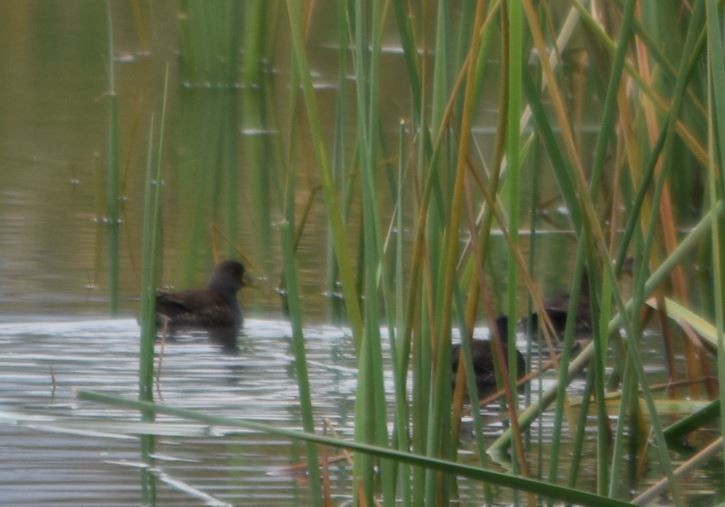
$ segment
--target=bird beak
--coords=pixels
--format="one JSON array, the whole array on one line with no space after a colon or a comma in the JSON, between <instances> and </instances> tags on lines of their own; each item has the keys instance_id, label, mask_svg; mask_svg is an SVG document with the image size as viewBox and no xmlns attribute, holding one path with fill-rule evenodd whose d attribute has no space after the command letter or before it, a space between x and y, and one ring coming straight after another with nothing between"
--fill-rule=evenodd
<instances>
[{"instance_id":1,"label":"bird beak","mask_svg":"<svg viewBox=\"0 0 725 507\"><path fill-rule=\"evenodd\" d=\"M247 272L245 272L242 278L242 287L252 287L255 285L254 282L254 278Z\"/></svg>"}]
</instances>

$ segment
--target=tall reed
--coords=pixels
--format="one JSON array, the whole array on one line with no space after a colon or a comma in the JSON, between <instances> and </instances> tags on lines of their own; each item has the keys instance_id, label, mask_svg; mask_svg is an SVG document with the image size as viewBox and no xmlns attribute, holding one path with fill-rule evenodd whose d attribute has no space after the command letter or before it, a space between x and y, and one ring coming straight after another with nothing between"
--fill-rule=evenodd
<instances>
[{"instance_id":1,"label":"tall reed","mask_svg":"<svg viewBox=\"0 0 725 507\"><path fill-rule=\"evenodd\" d=\"M106 212L104 221L108 230L109 280L109 312L112 317L117 315L118 309L119 280L120 266L120 210L119 177L120 168L119 153L119 122L118 99L115 86L113 27L110 1L106 1L106 6L108 26L108 50L109 88L108 92L109 100L109 119L106 173Z\"/></svg>"},{"instance_id":2,"label":"tall reed","mask_svg":"<svg viewBox=\"0 0 725 507\"><path fill-rule=\"evenodd\" d=\"M158 282L160 231L161 190L162 160L168 91L168 66L165 77L158 144L154 141L155 115L151 116L147 150L144 202L144 217L142 247L141 313L140 311L141 333L139 361L139 401L153 402L154 362L154 349L157 328L156 313L156 289ZM155 476L148 468L141 471L142 483L142 494L145 504L154 505L156 496ZM141 435L141 451L143 462L152 465L156 438L152 435ZM155 417L154 411L142 411L143 421L154 421ZM154 149L157 153L154 160Z\"/></svg>"},{"instance_id":3,"label":"tall reed","mask_svg":"<svg viewBox=\"0 0 725 507\"><path fill-rule=\"evenodd\" d=\"M716 2L707 0L706 7L706 20L708 49L708 85L707 90L708 134L708 182L710 187L708 196L710 209L714 211L722 205L725 195L725 99L719 91L725 83L725 50L723 46L720 20L722 15ZM725 224L724 220L712 220L712 242L715 318L717 333L717 349L720 402L722 408L725 397L725 317L724 313L725 303ZM725 418L720 416L720 434L725 436Z\"/></svg>"}]
</instances>

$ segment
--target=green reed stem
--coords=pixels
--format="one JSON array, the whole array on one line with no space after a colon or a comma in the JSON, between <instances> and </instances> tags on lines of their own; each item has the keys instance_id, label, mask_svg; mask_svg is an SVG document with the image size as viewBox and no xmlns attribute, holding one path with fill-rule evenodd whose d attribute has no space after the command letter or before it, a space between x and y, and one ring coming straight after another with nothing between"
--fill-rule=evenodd
<instances>
[{"instance_id":1,"label":"green reed stem","mask_svg":"<svg viewBox=\"0 0 725 507\"><path fill-rule=\"evenodd\" d=\"M442 268L444 260L443 253L448 236L454 233L444 230L446 206L442 197L443 189L450 188L450 174L445 170L453 166L451 160L453 143L449 135L441 138L441 156L432 161L429 168L429 175L433 200L426 226L428 236L427 251L431 282L422 292L433 300L433 317L430 323L431 339L430 351L433 368L421 374L430 376L430 401L427 406L426 453L431 456L444 457L448 455L448 443L446 427L449 421L450 365L450 335L453 280ZM435 26L435 55L432 61L432 83L430 125L435 132L444 132L446 127L443 123L443 114L447 97L449 93L448 62L447 54L449 50L448 21L449 1L440 1L436 7ZM445 503L450 492L439 476L431 470L427 470L425 476L425 501L431 506L435 501ZM425 149L425 143L420 145Z\"/></svg>"},{"instance_id":2,"label":"green reed stem","mask_svg":"<svg viewBox=\"0 0 725 507\"><path fill-rule=\"evenodd\" d=\"M362 340L362 315L360 310L359 299L354 280L351 264L351 255L341 214L336 190L321 129L320 115L312 84L309 65L303 46L303 40L301 31L302 21L299 2L292 0L287 0L288 14L290 25L293 52L296 69L302 87L315 155L318 162L322 182L323 192L328 212L328 218L333 237L333 243L335 247L335 253L339 266L343 292L356 346L359 350Z\"/></svg>"},{"instance_id":3,"label":"green reed stem","mask_svg":"<svg viewBox=\"0 0 725 507\"><path fill-rule=\"evenodd\" d=\"M154 356L154 348L157 327L156 316L156 289L158 278L158 257L160 237L161 187L162 162L168 89L169 70L167 65L164 84L162 108L158 146L154 146L154 116L152 114L147 152L144 201L142 259L141 329L139 361L139 400L146 402L153 402ZM142 494L145 504L154 506L156 493L156 476L147 469L141 471L142 483ZM141 435L141 450L143 461L152 466L154 462L155 437L151 435ZM142 410L143 421L155 421L155 412ZM153 156L154 148L157 155L154 165Z\"/></svg>"},{"instance_id":4,"label":"green reed stem","mask_svg":"<svg viewBox=\"0 0 725 507\"><path fill-rule=\"evenodd\" d=\"M337 190L330 166L322 132L319 112L310 75L310 69L303 46L303 39L301 31L302 19L299 2L287 0L288 15L290 24L294 62L301 85L315 154L320 171L324 196L342 285L347 311L361 364L367 364L368 347L364 345L363 323L358 294L354 279L346 234L338 201ZM364 465L356 458L353 483L355 494L359 492L358 485L363 485L363 491L372 492L372 468L369 462ZM371 398L367 393L367 382L360 382L358 394L360 403L365 403L369 409L372 405ZM358 427L359 419L363 417L362 410L356 407L356 433L362 431L373 431ZM382 417L380 421L372 421L366 428L372 428L373 424L386 423ZM358 82L358 86L363 86L363 82Z\"/></svg>"},{"instance_id":5,"label":"green reed stem","mask_svg":"<svg viewBox=\"0 0 725 507\"><path fill-rule=\"evenodd\" d=\"M496 472L483 468L395 450L357 442L337 439L321 435L285 429L245 419L235 419L172 406L143 402L97 392L80 390L77 398L134 410L148 410L181 418L203 422L208 424L243 428L292 439L306 441L333 447L340 447L417 466L431 468L445 473L468 477L478 481L491 482L503 487L509 487L538 494L546 497L557 498L569 502L596 507L626 507L629 503L603 497L587 492L550 484L546 482L524 478L506 473Z\"/></svg>"},{"instance_id":6,"label":"green reed stem","mask_svg":"<svg viewBox=\"0 0 725 507\"><path fill-rule=\"evenodd\" d=\"M513 248L517 248L519 241L521 177L522 171L520 120L522 109L523 42L524 24L522 5L518 2L511 2L505 7L508 19L508 95L506 149L508 164L508 226ZM507 267L507 313L512 321L517 312L518 288L518 265L511 257ZM513 467L514 473L521 471L524 475L528 475L528 468L526 463L520 434L514 432L515 451L513 455ZM517 348L512 346L508 348L507 365L510 385L515 387L517 378ZM516 344L516 333L515 326L509 325L507 343ZM515 430L517 425L513 420Z\"/></svg>"},{"instance_id":7,"label":"green reed stem","mask_svg":"<svg viewBox=\"0 0 725 507\"><path fill-rule=\"evenodd\" d=\"M617 478L622 476L622 469L625 464L624 445L626 424L628 419L625 415L627 411L631 406L634 396L636 388L634 374L629 356L625 355L625 364L621 386L621 395L613 445L610 475L611 479L607 495L612 498L616 498L621 497L624 491L623 484ZM628 415L630 420L635 418L636 414L633 412ZM635 438L634 432L631 432L630 436L631 440Z\"/></svg>"},{"instance_id":8,"label":"green reed stem","mask_svg":"<svg viewBox=\"0 0 725 507\"><path fill-rule=\"evenodd\" d=\"M281 238L284 274L290 322L292 327L292 338L298 384L304 432L314 433L314 422L306 358L304 338L302 327L302 315L299 302L299 292L296 269L294 264L293 235L291 224L294 223L294 185L288 182L287 219L281 226ZM307 450L307 458L310 489L314 505L323 506L323 499L317 449L314 443L308 441Z\"/></svg>"},{"instance_id":9,"label":"green reed stem","mask_svg":"<svg viewBox=\"0 0 725 507\"><path fill-rule=\"evenodd\" d=\"M405 389L407 372L401 368L401 363L398 357L402 354L408 355L410 352L404 339L405 326L404 265L403 257L404 253L403 237L404 233L404 183L407 165L405 137L406 132L405 123L401 121L399 128L398 163L395 211L395 280L395 330L396 342L391 344L397 351L396 361L393 362L396 379L396 407L395 448L400 451L408 451L410 435L408 423L409 418L408 397ZM402 505L406 507L412 505L410 467L406 464L401 464L399 468L398 495Z\"/></svg>"},{"instance_id":10,"label":"green reed stem","mask_svg":"<svg viewBox=\"0 0 725 507\"><path fill-rule=\"evenodd\" d=\"M592 171L590 179L590 188L594 195L599 187L609 140L614 128L617 97L626 53L632 30L634 16L635 0L627 0L620 29L618 42L604 104L601 123L595 148ZM598 493L602 494L608 490L609 478L607 474L609 466L608 462L609 452L607 438L608 433L607 428L608 420L604 403L604 366L606 359L606 349L603 345L598 347L594 357L595 381L595 391L598 408L597 413L598 429L597 462L597 483ZM595 332L595 337L605 342L606 336ZM593 276L588 276L591 281Z\"/></svg>"},{"instance_id":11,"label":"green reed stem","mask_svg":"<svg viewBox=\"0 0 725 507\"><path fill-rule=\"evenodd\" d=\"M302 315L300 304L299 287L294 259L299 237L294 233L293 229L296 222L295 213L296 206L295 197L297 190L297 169L286 160L285 164L289 166L287 172L285 206L285 220L281 226L281 239L284 274L284 285L286 292L286 302L293 333L293 345L300 398L300 403L304 430L309 433L314 433L314 422L309 379L302 326ZM308 441L306 448L308 468L310 478L310 492L315 506L324 504L317 450L317 446ZM296 75L292 78L294 82L290 91L290 104L296 103L297 90ZM292 131L294 125L290 125L290 153L295 149Z\"/></svg>"},{"instance_id":12,"label":"green reed stem","mask_svg":"<svg viewBox=\"0 0 725 507\"><path fill-rule=\"evenodd\" d=\"M380 225L377 209L376 176L379 132L378 103L378 78L381 35L381 3L375 0L368 12L364 7L364 2L354 2L355 73L356 81L358 137L361 149L357 152L360 160L363 210L364 288L365 331L358 361L359 369L358 395L356 399L356 415L355 434L358 441L387 445L387 437L385 397L383 382L379 309L382 305L377 296L382 295L384 301L390 301L390 293L380 234ZM355 455L355 477L361 478L368 501L374 496L372 462L367 455ZM387 506L394 501L394 476L387 461L380 464L383 487L384 502ZM384 284L382 294L378 289L378 272ZM388 319L392 318L392 313L387 313ZM390 353L395 354L394 345Z\"/></svg>"},{"instance_id":13,"label":"green reed stem","mask_svg":"<svg viewBox=\"0 0 725 507\"><path fill-rule=\"evenodd\" d=\"M467 327L461 335L461 344L462 356L466 372L466 384L469 400L478 400L479 396L471 347L471 342L473 335L474 320L480 298L480 294L487 290L484 269L484 263L487 253L484 249L490 245L488 234L490 230L490 220L485 220L482 228L485 232L476 230L470 189L467 180L465 186L469 226L471 237L471 243L475 259L481 260L475 263L475 272L476 280L472 283L468 298L468 307L466 313ZM479 462L483 463L485 459L485 449L483 421L479 410L473 409L471 413L473 418ZM493 321L489 320L490 340L494 340ZM458 432L453 432L453 446L457 443L459 436ZM494 367L500 370L496 354L494 360ZM490 302L484 296L484 307ZM482 236L485 241L479 241L478 233ZM460 417L460 414L454 412L456 417ZM475 401L471 404L475 407Z\"/></svg>"},{"instance_id":14,"label":"green reed stem","mask_svg":"<svg viewBox=\"0 0 725 507\"><path fill-rule=\"evenodd\" d=\"M160 182L160 166L154 167L152 157L154 146L154 115L152 114L148 140L144 202L144 216L142 254L141 331L139 363L139 400L153 402L154 354L154 347L156 332L155 294L157 277L157 248L160 202L159 196ZM155 476L142 469L141 476L142 498L145 505L155 505ZM151 435L143 435L141 439L141 451L143 462L153 466L153 457L156 439ZM152 411L144 410L141 417L145 421L154 421L155 415Z\"/></svg>"},{"instance_id":15,"label":"green reed stem","mask_svg":"<svg viewBox=\"0 0 725 507\"><path fill-rule=\"evenodd\" d=\"M590 187L595 189L599 187L610 137L611 137L616 119L616 108L617 96L620 85L622 73L632 31L636 0L626 0L617 44L611 74L606 93L599 132L594 152Z\"/></svg>"},{"instance_id":16,"label":"green reed stem","mask_svg":"<svg viewBox=\"0 0 725 507\"><path fill-rule=\"evenodd\" d=\"M571 359L571 352L573 347L574 331L579 303L581 282L584 271L585 245L581 241L577 248L573 287L569 304L567 310L567 320L565 325L562 356L560 360L557 378L557 389L554 417L549 473L549 481L555 483L557 479L564 413L567 396L566 389L570 381L569 376L569 367Z\"/></svg>"},{"instance_id":17,"label":"green reed stem","mask_svg":"<svg viewBox=\"0 0 725 507\"><path fill-rule=\"evenodd\" d=\"M115 86L113 28L110 1L106 1L108 28L109 102L109 120L106 183L106 215L105 219L108 230L109 276L109 312L112 317L116 316L118 312L119 275L120 271L120 210L119 187L120 162L119 157L119 124L118 101Z\"/></svg>"},{"instance_id":18,"label":"green reed stem","mask_svg":"<svg viewBox=\"0 0 725 507\"><path fill-rule=\"evenodd\" d=\"M725 194L725 100L722 91L725 86L725 51L722 40L720 11L716 1L706 0L706 15L709 77L708 82L708 146L709 164L708 171L710 187L709 196L711 210L720 205ZM713 262L715 315L717 328L718 346L717 354L720 397L720 406L725 406L725 312L723 308L725 301L725 224L721 221L713 221L711 229ZM720 434L725 436L725 418L720 415Z\"/></svg>"},{"instance_id":19,"label":"green reed stem","mask_svg":"<svg viewBox=\"0 0 725 507\"><path fill-rule=\"evenodd\" d=\"M523 88L531 109L535 125L550 160L553 171L563 197L569 210L573 224L576 230L580 230L582 222L582 214L576 202L576 195L575 186L571 175L573 171L569 163L562 154L546 113L541 96L537 89L532 76L526 71L523 75Z\"/></svg>"},{"instance_id":20,"label":"green reed stem","mask_svg":"<svg viewBox=\"0 0 725 507\"><path fill-rule=\"evenodd\" d=\"M335 106L335 124L332 159L332 172L336 187L343 196L351 195L348 192L350 175L346 168L346 150L348 145L346 136L348 111L347 103L348 99L347 93L348 52L349 33L347 19L347 2L343 0L338 0L336 8L337 12L338 57L337 94ZM332 315L335 322L342 322L343 308L338 293L338 267L335 259L332 235L328 228L326 235L327 287ZM347 221L349 206L343 206L343 220ZM293 85L295 91L290 93L296 93L296 85ZM344 202L350 201L343 198Z\"/></svg>"},{"instance_id":21,"label":"green reed stem","mask_svg":"<svg viewBox=\"0 0 725 507\"><path fill-rule=\"evenodd\" d=\"M594 373L591 368L587 373L585 387L582 393L582 400L576 425L576 429L572 445L573 453L571 460L568 480L567 485L573 488L577 486L577 480L580 475L580 466L583 450L584 436L587 424L587 418L591 401L591 395L594 381L593 380Z\"/></svg>"},{"instance_id":22,"label":"green reed stem","mask_svg":"<svg viewBox=\"0 0 725 507\"><path fill-rule=\"evenodd\" d=\"M403 58L406 68L409 80L411 91L411 100L413 112L413 127L419 127L421 119L422 96L420 74L418 67L417 50L411 26L411 17L407 14L404 0L393 0L392 4L394 11L399 35L403 49Z\"/></svg>"}]
</instances>

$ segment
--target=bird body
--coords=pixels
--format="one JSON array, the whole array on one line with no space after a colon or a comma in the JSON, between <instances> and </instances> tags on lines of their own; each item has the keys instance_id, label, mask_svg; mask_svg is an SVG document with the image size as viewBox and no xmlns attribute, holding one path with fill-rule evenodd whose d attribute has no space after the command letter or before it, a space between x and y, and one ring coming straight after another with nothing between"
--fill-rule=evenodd
<instances>
[{"instance_id":1,"label":"bird body","mask_svg":"<svg viewBox=\"0 0 725 507\"><path fill-rule=\"evenodd\" d=\"M177 328L199 328L232 326L241 327L242 321L241 310L235 296L231 298L226 294L206 289L195 289L174 292L159 291L156 296L157 312L159 316L166 317L170 320L170 324Z\"/></svg>"},{"instance_id":2,"label":"bird body","mask_svg":"<svg viewBox=\"0 0 725 507\"><path fill-rule=\"evenodd\" d=\"M564 334L564 330L569 316L569 303L571 299L571 294L559 294L559 295L547 298L543 302L544 309L552 324L556 333L560 337ZM592 330L592 321L591 308L589 296L588 279L585 274L582 278L577 310L574 325L574 334L577 336L587 336L591 334ZM524 332L529 326L535 333L539 325L539 315L535 312L521 319L520 324Z\"/></svg>"},{"instance_id":3,"label":"bird body","mask_svg":"<svg viewBox=\"0 0 725 507\"><path fill-rule=\"evenodd\" d=\"M210 278L206 288L177 291L157 291L156 300L157 322L165 325L169 334L173 335L174 331L178 329L229 329L236 333L241 327L243 320L240 306L236 296L237 292L246 285L244 279L245 268L240 262L233 260L226 260L217 265Z\"/></svg>"},{"instance_id":4,"label":"bird body","mask_svg":"<svg viewBox=\"0 0 725 507\"><path fill-rule=\"evenodd\" d=\"M497 386L495 373L493 344L491 340L472 340L471 345L473 368L480 400L491 394L495 391ZM502 341L504 356L508 357L508 345L507 341L508 321L507 316L500 316L495 320L499 335ZM454 376L458 368L460 353L460 344L455 344L452 349L451 365ZM516 350L517 366L517 378L524 376L526 372L526 367L525 360L520 351Z\"/></svg>"}]
</instances>

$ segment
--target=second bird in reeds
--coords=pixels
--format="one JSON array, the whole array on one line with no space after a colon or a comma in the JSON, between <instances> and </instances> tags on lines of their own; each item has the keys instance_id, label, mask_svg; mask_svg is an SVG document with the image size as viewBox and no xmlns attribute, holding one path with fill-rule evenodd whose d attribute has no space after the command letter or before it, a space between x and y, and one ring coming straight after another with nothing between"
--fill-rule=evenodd
<instances>
[{"instance_id":1,"label":"second bird in reeds","mask_svg":"<svg viewBox=\"0 0 725 507\"><path fill-rule=\"evenodd\" d=\"M563 335L567 321L569 317L569 305L571 298L571 294L565 293L544 299L543 303L544 309L552 324L556 333L560 337ZM588 278L585 274L581 280L579 297L574 326L574 334L581 337L591 335L592 329L592 319L589 292ZM521 319L520 324L524 331L529 326L535 334L540 325L538 312L534 312Z\"/></svg>"},{"instance_id":2,"label":"second bird in reeds","mask_svg":"<svg viewBox=\"0 0 725 507\"><path fill-rule=\"evenodd\" d=\"M171 336L179 329L198 329L207 330L211 338L217 338L229 345L236 344L236 336L242 325L243 319L236 293L247 284L245 277L245 269L241 262L234 260L225 260L217 265L213 271L205 288L176 291L158 291L156 298L157 324L163 326L166 333Z\"/></svg>"},{"instance_id":3,"label":"second bird in reeds","mask_svg":"<svg viewBox=\"0 0 725 507\"><path fill-rule=\"evenodd\" d=\"M482 399L494 392L497 388L494 363L494 352L492 340L472 340L471 345L473 366L479 399ZM505 316L499 316L495 322L500 337L502 341L504 357L508 357L508 344L507 340L508 332L508 318ZM461 355L460 344L456 344L452 348L451 365L454 377L455 377ZM517 378L524 376L526 371L526 366L524 358L520 351L516 350Z\"/></svg>"}]
</instances>

